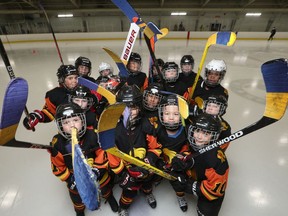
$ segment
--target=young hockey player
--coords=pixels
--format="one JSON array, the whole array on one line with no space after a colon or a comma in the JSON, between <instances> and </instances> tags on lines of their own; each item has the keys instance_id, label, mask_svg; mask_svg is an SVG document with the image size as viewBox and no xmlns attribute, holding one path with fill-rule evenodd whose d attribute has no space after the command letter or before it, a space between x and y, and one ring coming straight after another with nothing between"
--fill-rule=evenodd
<instances>
[{"instance_id":1,"label":"young hockey player","mask_svg":"<svg viewBox=\"0 0 288 216\"><path fill-rule=\"evenodd\" d=\"M220 140L231 135L231 127L229 123L223 119L223 115L227 112L226 111L228 105L227 100L223 95L211 95L205 100L204 101L204 105L203 112L214 116L215 118L219 118L220 122L221 122L222 128L219 138L219 140ZM221 145L222 150L225 151L228 147L230 142Z\"/></svg>"},{"instance_id":2,"label":"young hockey player","mask_svg":"<svg viewBox=\"0 0 288 216\"><path fill-rule=\"evenodd\" d=\"M162 70L162 76L164 81L163 86L164 86L164 90L169 92L179 94L177 95L183 96L184 94L187 90L185 83L184 83L178 79L179 77L179 69L178 65L174 62L166 62L163 67Z\"/></svg>"},{"instance_id":3,"label":"young hockey player","mask_svg":"<svg viewBox=\"0 0 288 216\"><path fill-rule=\"evenodd\" d=\"M119 91L116 97L117 102L125 102L126 107L121 118L116 127L115 142L116 146L123 152L144 161L146 155L147 148L146 137L147 137L144 131L145 126L141 119L142 95L139 88L135 85L129 86L125 84ZM127 163L124 161L120 160L118 164L113 166L110 160L110 165L112 169L120 178L120 186L122 189L122 193L119 202L119 216L129 216L128 210L137 194L140 189L145 195L148 203L152 208L156 208L156 201L152 193L152 183L149 177L149 171L131 164Z\"/></svg>"},{"instance_id":4,"label":"young hockey player","mask_svg":"<svg viewBox=\"0 0 288 216\"><path fill-rule=\"evenodd\" d=\"M143 90L147 88L148 84L148 80L147 75L143 72L141 72L142 65L142 61L141 56L137 53L132 52L128 61L127 65L127 69L129 73L129 75L127 81L128 85L132 85L134 84L138 86L141 91L142 93L143 91Z\"/></svg>"},{"instance_id":5,"label":"young hockey player","mask_svg":"<svg viewBox=\"0 0 288 216\"><path fill-rule=\"evenodd\" d=\"M114 71L112 66L109 64L105 62L101 62L99 66L99 67L98 71L100 75L98 77L96 80L97 83L100 83L103 78L108 78L112 76L113 76L113 71Z\"/></svg>"},{"instance_id":6,"label":"young hockey player","mask_svg":"<svg viewBox=\"0 0 288 216\"><path fill-rule=\"evenodd\" d=\"M198 198L197 205L197 212L198 216L216 216L218 215L224 198L228 180L229 166L225 154L219 146L194 158L194 165L192 171L194 171L193 177L186 181L185 178L177 178L181 181L175 181L175 186L180 190L185 190L186 193L190 193L194 195ZM188 128L188 139L193 151L196 151L217 141L221 130L221 124L219 120L208 114L204 113L199 115L196 121Z\"/></svg>"},{"instance_id":7,"label":"young hockey player","mask_svg":"<svg viewBox=\"0 0 288 216\"><path fill-rule=\"evenodd\" d=\"M91 74L92 63L91 62L88 58L80 56L80 57L77 58L75 62L75 66L79 74L79 76L83 77L84 78L90 80L88 81L96 82L96 80L92 77L90 76Z\"/></svg>"},{"instance_id":8,"label":"young hockey player","mask_svg":"<svg viewBox=\"0 0 288 216\"><path fill-rule=\"evenodd\" d=\"M73 203L75 211L77 216L85 216L84 212L85 206L82 202L81 198L77 190L76 184L74 180L73 169L73 165L71 153L72 149L71 142L71 131L74 126L77 130L79 139L80 146L83 151L87 152L87 162L93 164L95 156L94 151L90 151L91 149L95 149L100 146L98 146L97 134L92 131L94 130L86 131L86 120L85 115L83 111L77 104L71 103L67 103L58 106L56 112L55 118L59 133L53 137L51 144L53 148L50 151L51 157L52 173L56 176L62 181L66 181L70 197Z\"/></svg>"},{"instance_id":9,"label":"young hockey player","mask_svg":"<svg viewBox=\"0 0 288 216\"><path fill-rule=\"evenodd\" d=\"M55 119L54 118L56 111L57 106L63 103L68 103L68 95L77 87L78 83L78 73L76 69L73 65L61 65L58 70L57 74L59 86L47 92L45 96L45 104L42 110L36 110L29 114L29 118L25 117L23 120L23 124L26 129L30 130L34 128L40 121L45 123L50 122Z\"/></svg>"},{"instance_id":10,"label":"young hockey player","mask_svg":"<svg viewBox=\"0 0 288 216\"><path fill-rule=\"evenodd\" d=\"M157 130L157 139L158 143L162 145L162 158L164 159L165 167L166 171L173 171L175 163L177 163L177 157L180 155L184 155L189 154L189 147L185 130L181 123L181 118L178 104L178 100L176 95L168 95L163 101L160 106L158 110L159 112L159 116L161 124ZM174 181L170 181L173 188L176 193L177 198L180 209L184 212L186 212L188 208L187 202L186 202L184 190L178 190L178 188L174 186Z\"/></svg>"},{"instance_id":11,"label":"young hockey player","mask_svg":"<svg viewBox=\"0 0 288 216\"><path fill-rule=\"evenodd\" d=\"M193 71L194 67L194 57L193 59L192 55L185 55L181 58L180 63L181 72L179 75L179 80L185 84L187 89L191 87L192 86L194 82L196 77L196 73ZM198 80L199 80L198 82L203 80L204 79L200 76Z\"/></svg>"},{"instance_id":12,"label":"young hockey player","mask_svg":"<svg viewBox=\"0 0 288 216\"><path fill-rule=\"evenodd\" d=\"M227 100L228 102L228 90L221 85L221 81L224 79L226 72L227 68L225 62L222 60L218 60L214 59L208 63L205 68L205 74L204 81L200 82L198 82L193 95L191 99L194 99L200 108L203 104L203 100L207 99L210 95L223 95Z\"/></svg>"}]
</instances>

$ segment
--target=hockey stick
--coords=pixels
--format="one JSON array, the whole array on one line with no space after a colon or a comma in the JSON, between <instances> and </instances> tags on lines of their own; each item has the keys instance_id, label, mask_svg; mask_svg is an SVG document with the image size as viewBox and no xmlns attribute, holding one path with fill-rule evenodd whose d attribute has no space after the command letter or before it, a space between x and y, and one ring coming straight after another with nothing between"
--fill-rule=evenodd
<instances>
[{"instance_id":1,"label":"hockey stick","mask_svg":"<svg viewBox=\"0 0 288 216\"><path fill-rule=\"evenodd\" d=\"M97 84L82 77L79 77L78 80L78 84L83 85L94 91L95 91L103 96L108 100L109 104L114 104L116 101L116 97L113 93L101 86Z\"/></svg>"},{"instance_id":2,"label":"hockey stick","mask_svg":"<svg viewBox=\"0 0 288 216\"><path fill-rule=\"evenodd\" d=\"M99 183L98 183L96 174L92 171L92 169L87 162L87 161L84 156L78 143L79 143L77 137L77 130L76 128L72 128L72 154L73 168L73 172L76 184L77 189L82 200L82 201L88 209L93 211L94 210L98 209L100 206L100 193L101 195L100 188Z\"/></svg>"},{"instance_id":3,"label":"hockey stick","mask_svg":"<svg viewBox=\"0 0 288 216\"><path fill-rule=\"evenodd\" d=\"M48 25L53 37L55 45L56 45L57 52L59 57L62 64L63 66L64 64L63 59L61 53L56 39L55 34L54 32L48 16L44 8L40 3L39 1L39 6L43 12L46 18L47 22Z\"/></svg>"},{"instance_id":4,"label":"hockey stick","mask_svg":"<svg viewBox=\"0 0 288 216\"><path fill-rule=\"evenodd\" d=\"M16 77L14 73L13 69L11 65L5 49L2 41L0 37L0 52L4 63L7 71L10 78L11 79L17 78ZM30 119L29 112L26 106L26 104L24 110L26 116L27 116L28 119ZM35 131L35 128L32 128L32 131Z\"/></svg>"},{"instance_id":5,"label":"hockey stick","mask_svg":"<svg viewBox=\"0 0 288 216\"><path fill-rule=\"evenodd\" d=\"M100 117L98 124L99 141L102 149L109 153L126 161L146 169L154 173L170 180L176 180L176 177L173 176L163 171L127 154L119 150L115 145L115 128L119 119L123 112L126 106L125 104L121 104L117 103L113 105L111 105L104 110Z\"/></svg>"},{"instance_id":6,"label":"hockey stick","mask_svg":"<svg viewBox=\"0 0 288 216\"><path fill-rule=\"evenodd\" d=\"M130 27L126 40L121 56L121 59L124 64L127 65L129 59L133 49L134 45L136 41L137 36L139 32L140 27L134 23L130 23Z\"/></svg>"},{"instance_id":7,"label":"hockey stick","mask_svg":"<svg viewBox=\"0 0 288 216\"><path fill-rule=\"evenodd\" d=\"M209 47L212 45L216 44L220 45L231 46L235 43L236 39L236 34L233 32L218 32L213 34L208 38L202 56L194 82L191 88L189 91L188 101L190 101L191 100L195 90L200 74L208 52Z\"/></svg>"},{"instance_id":8,"label":"hockey stick","mask_svg":"<svg viewBox=\"0 0 288 216\"><path fill-rule=\"evenodd\" d=\"M225 138L199 150L194 154L193 154L187 158L195 157L208 151L224 144L235 140L269 125L278 121L284 116L288 103L288 60L283 58L265 62L261 67L262 74L265 84L267 93L266 94L266 102L265 111L263 117L258 121L236 132Z\"/></svg>"}]
</instances>

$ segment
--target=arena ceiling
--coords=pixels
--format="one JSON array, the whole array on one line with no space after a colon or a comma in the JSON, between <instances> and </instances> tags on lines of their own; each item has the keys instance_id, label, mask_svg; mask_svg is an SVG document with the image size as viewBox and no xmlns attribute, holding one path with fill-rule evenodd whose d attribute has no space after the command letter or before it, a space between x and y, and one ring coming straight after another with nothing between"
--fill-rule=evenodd
<instances>
[{"instance_id":1,"label":"arena ceiling","mask_svg":"<svg viewBox=\"0 0 288 216\"><path fill-rule=\"evenodd\" d=\"M173 11L185 11L188 15L206 12L258 12L262 13L266 12L273 13L288 13L288 0L129 0L130 4L136 9L136 11L142 15L162 15L160 16L169 15ZM65 13L70 12L74 14L74 16L96 16L111 15L118 16L122 14L110 0L40 0L47 13L51 15L59 13ZM43 14L39 8L39 0L2 0L0 4L0 15L10 15L17 14L32 15Z\"/></svg>"}]
</instances>

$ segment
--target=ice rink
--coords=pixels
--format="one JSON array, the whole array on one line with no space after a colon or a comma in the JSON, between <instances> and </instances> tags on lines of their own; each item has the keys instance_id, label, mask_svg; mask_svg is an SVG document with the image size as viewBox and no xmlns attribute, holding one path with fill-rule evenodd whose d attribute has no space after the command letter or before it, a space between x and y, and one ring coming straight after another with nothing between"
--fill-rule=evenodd
<instances>
[{"instance_id":1,"label":"ice rink","mask_svg":"<svg viewBox=\"0 0 288 216\"><path fill-rule=\"evenodd\" d=\"M226 152L230 166L229 182L224 201L220 214L222 216L287 216L288 184L288 113L279 121L233 142ZM0 216L69 216L75 215L65 183L61 182L51 173L49 155L45 150L25 149L6 147L0 147ZM225 60L228 68L226 75L222 83L229 91L229 104L224 118L230 123L233 133L257 121L263 116L265 104L265 87L260 69L262 64L269 60L288 57L288 42L275 40L269 43L265 40L250 41L238 40L233 47L219 46L210 46L204 66L213 58ZM16 76L25 78L29 84L29 94L27 106L30 111L41 109L44 104L45 92L57 86L56 71L61 64L53 41L53 42L5 44L6 49ZM154 194L157 200L157 208L152 210L141 193L130 208L130 216L155 216L165 215L169 216L182 215L196 216L196 199L191 195L187 195L188 210L185 214L179 208L174 191L167 181L164 181L154 189ZM92 74L94 78L98 77L98 66L102 61L110 63L114 68L115 74L117 70L113 61L101 48L108 47L120 55L124 45L124 40L113 41L98 41L58 42L65 64L74 64L75 59L80 55L90 58L92 62ZM195 60L195 69L196 73L205 46L206 40L190 40L188 47L185 40L159 40L156 45L156 56L166 61L174 61L179 64L181 57L185 54L192 54ZM53 135L57 132L55 122L37 125L35 132L27 131L22 125L22 119L17 131L16 139L26 141L48 145ZM148 50L144 41L137 41L133 51L141 54L143 62L143 71L147 72L149 57ZM1 108L5 88L10 80L2 60L0 60L0 92ZM86 210L86 216L95 215L99 216L118 215L110 210L109 205L102 200L101 209L93 212ZM117 201L120 196L121 189L116 185L114 190Z\"/></svg>"}]
</instances>

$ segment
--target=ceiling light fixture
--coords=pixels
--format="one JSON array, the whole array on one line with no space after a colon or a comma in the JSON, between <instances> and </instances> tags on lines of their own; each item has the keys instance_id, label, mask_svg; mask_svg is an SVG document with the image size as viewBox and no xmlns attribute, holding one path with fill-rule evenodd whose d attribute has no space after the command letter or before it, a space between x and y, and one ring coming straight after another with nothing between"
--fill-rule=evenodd
<instances>
[{"instance_id":1,"label":"ceiling light fixture","mask_svg":"<svg viewBox=\"0 0 288 216\"><path fill-rule=\"evenodd\" d=\"M171 15L178 16L183 16L187 15L187 12L171 12Z\"/></svg>"},{"instance_id":2,"label":"ceiling light fixture","mask_svg":"<svg viewBox=\"0 0 288 216\"><path fill-rule=\"evenodd\" d=\"M69 17L73 17L73 14L58 14L58 18L64 18Z\"/></svg>"},{"instance_id":3,"label":"ceiling light fixture","mask_svg":"<svg viewBox=\"0 0 288 216\"><path fill-rule=\"evenodd\" d=\"M261 16L261 13L246 13L246 16Z\"/></svg>"}]
</instances>

